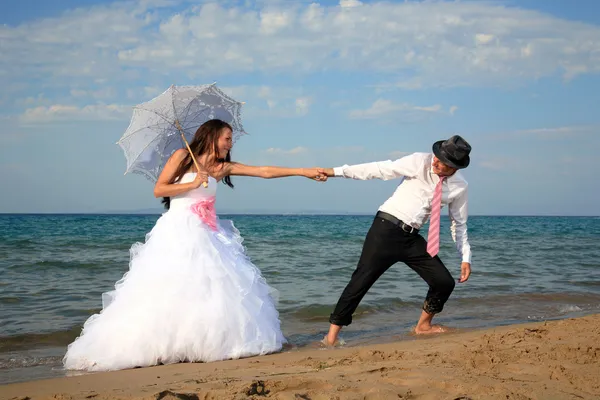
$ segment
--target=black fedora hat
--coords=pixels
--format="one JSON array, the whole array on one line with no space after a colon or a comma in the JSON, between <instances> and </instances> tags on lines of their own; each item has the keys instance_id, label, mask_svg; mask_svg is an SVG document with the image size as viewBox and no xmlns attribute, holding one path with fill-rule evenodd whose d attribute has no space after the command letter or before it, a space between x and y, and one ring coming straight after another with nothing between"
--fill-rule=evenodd
<instances>
[{"instance_id":1,"label":"black fedora hat","mask_svg":"<svg viewBox=\"0 0 600 400\"><path fill-rule=\"evenodd\" d=\"M470 162L470 155L471 147L460 135L453 135L450 139L438 141L433 144L433 153L440 161L449 166L454 168L461 169L466 168Z\"/></svg>"}]
</instances>

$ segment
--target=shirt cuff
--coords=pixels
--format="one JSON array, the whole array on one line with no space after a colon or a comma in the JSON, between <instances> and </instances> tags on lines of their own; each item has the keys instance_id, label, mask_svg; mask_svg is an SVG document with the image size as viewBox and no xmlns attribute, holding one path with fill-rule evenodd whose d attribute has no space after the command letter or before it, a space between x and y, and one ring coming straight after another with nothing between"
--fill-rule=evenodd
<instances>
[{"instance_id":1,"label":"shirt cuff","mask_svg":"<svg viewBox=\"0 0 600 400\"><path fill-rule=\"evenodd\" d=\"M471 252L469 251L462 253L462 262L466 262L470 264L471 262Z\"/></svg>"},{"instance_id":2,"label":"shirt cuff","mask_svg":"<svg viewBox=\"0 0 600 400\"><path fill-rule=\"evenodd\" d=\"M334 176L339 177L344 175L343 172L343 167L335 167L334 169L333 167L334 175Z\"/></svg>"}]
</instances>

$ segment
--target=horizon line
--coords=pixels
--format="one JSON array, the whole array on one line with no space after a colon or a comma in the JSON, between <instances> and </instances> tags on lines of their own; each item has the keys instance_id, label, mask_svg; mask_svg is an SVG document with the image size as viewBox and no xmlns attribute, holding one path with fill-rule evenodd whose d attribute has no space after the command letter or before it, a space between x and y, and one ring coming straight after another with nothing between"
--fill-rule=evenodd
<instances>
[{"instance_id":1,"label":"horizon line","mask_svg":"<svg viewBox=\"0 0 600 400\"><path fill-rule=\"evenodd\" d=\"M133 216L142 216L161 215L163 211L151 212L117 211L112 212L13 212L0 212L0 216L10 215L21 216L30 215L46 215L50 216L71 215L75 216L79 215L112 216L122 215ZM374 216L375 212L371 213L351 212L344 213L336 212L312 212L228 212L218 213L218 215L263 216ZM469 217L600 217L600 214L564 215L566 214L470 214Z\"/></svg>"}]
</instances>

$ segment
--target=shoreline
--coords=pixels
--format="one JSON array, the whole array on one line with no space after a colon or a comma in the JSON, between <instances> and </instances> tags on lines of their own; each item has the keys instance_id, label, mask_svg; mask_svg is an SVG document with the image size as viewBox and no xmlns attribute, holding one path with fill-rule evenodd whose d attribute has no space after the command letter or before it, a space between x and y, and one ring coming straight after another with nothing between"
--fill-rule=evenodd
<instances>
[{"instance_id":1,"label":"shoreline","mask_svg":"<svg viewBox=\"0 0 600 400\"><path fill-rule=\"evenodd\" d=\"M0 212L0 216L159 216L167 210L159 209L157 210L128 210L76 212ZM374 217L376 210L373 212L363 212L351 211L347 212L333 211L329 212L325 211L308 211L304 212L300 211L281 212L261 211L249 211L245 212L237 211L219 212L218 214L222 216L276 216L280 217L295 216L324 216L347 217ZM486 217L495 218L499 217L520 218L600 218L600 214L515 214L470 214L470 217Z\"/></svg>"},{"instance_id":2,"label":"shoreline","mask_svg":"<svg viewBox=\"0 0 600 400\"><path fill-rule=\"evenodd\" d=\"M438 335L331 349L319 349L316 345L270 355L208 363L186 363L109 372L94 373L0 385L0 398L7 399L153 399L197 398L218 399L274 398L279 399L458 399L585 399L600 398L600 313L580 317L454 332Z\"/></svg>"}]
</instances>

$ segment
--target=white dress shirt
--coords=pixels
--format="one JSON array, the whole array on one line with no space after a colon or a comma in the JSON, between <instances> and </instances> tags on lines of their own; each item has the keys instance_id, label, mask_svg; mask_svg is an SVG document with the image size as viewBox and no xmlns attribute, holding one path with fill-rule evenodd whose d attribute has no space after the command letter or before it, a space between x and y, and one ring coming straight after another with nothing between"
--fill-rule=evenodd
<instances>
[{"instance_id":1,"label":"white dress shirt","mask_svg":"<svg viewBox=\"0 0 600 400\"><path fill-rule=\"evenodd\" d=\"M334 176L362 180L377 179L388 180L396 178L403 178L392 196L380 206L379 210L392 215L416 229L420 229L429 219L431 211L431 203L435 188L440 178L432 171L433 153L414 153L393 161L389 160L349 166L334 167ZM463 262L471 262L471 250L468 242L467 227L468 209L467 182L459 171L451 176L446 178L442 184L442 207L447 205L451 222L451 234Z\"/></svg>"}]
</instances>

